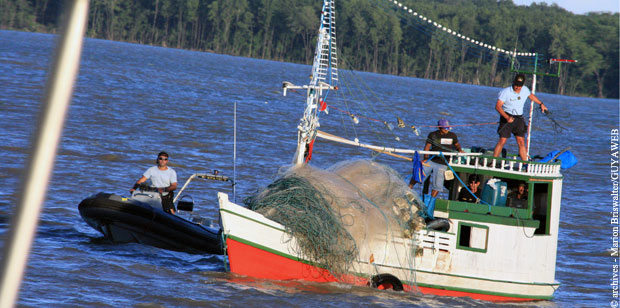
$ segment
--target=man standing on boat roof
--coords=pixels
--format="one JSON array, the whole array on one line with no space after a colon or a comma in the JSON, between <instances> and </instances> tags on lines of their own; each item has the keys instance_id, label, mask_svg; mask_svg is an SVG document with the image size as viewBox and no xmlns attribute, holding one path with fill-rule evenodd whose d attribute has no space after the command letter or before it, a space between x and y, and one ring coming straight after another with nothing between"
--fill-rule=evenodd
<instances>
[{"instance_id":1,"label":"man standing on boat roof","mask_svg":"<svg viewBox=\"0 0 620 308\"><path fill-rule=\"evenodd\" d=\"M156 166L151 167L145 171L142 177L138 180L130 191L132 193L143 183L150 179L153 186L157 188L162 198L162 208L166 213L174 214L175 212L173 200L173 192L177 187L177 176L175 170L167 166L169 158L167 153L162 151L158 155L156 162Z\"/></svg>"},{"instance_id":2,"label":"man standing on boat roof","mask_svg":"<svg viewBox=\"0 0 620 308\"><path fill-rule=\"evenodd\" d=\"M519 151L519 155L523 161L527 161L527 158L524 135L525 136L527 126L523 117L523 111L525 103L528 98L541 106L543 114L548 110L544 104L530 91L528 87L524 85L526 78L524 74L518 73L513 80L512 86L502 89L499 93L495 108L500 116L500 123L497 131L500 138L494 149L494 158L499 156L508 138L514 133L516 139Z\"/></svg>"},{"instance_id":3,"label":"man standing on boat roof","mask_svg":"<svg viewBox=\"0 0 620 308\"><path fill-rule=\"evenodd\" d=\"M431 151L452 152L454 151L463 152L456 134L450 131L451 127L449 121L445 119L440 119L437 124L438 130L431 132L427 137L424 151ZM434 155L428 163L429 155L425 154L422 163L426 177L430 174L431 195L434 199L438 194L444 190L444 175L447 169L447 166L444 158L439 155ZM412 188L415 183L413 177L408 186Z\"/></svg>"}]
</instances>

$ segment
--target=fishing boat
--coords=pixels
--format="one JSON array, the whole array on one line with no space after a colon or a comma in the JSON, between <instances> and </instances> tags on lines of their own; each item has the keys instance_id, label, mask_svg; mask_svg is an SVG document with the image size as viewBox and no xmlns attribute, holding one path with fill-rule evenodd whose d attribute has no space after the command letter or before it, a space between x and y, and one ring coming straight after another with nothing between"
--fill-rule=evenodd
<instances>
[{"instance_id":1,"label":"fishing boat","mask_svg":"<svg viewBox=\"0 0 620 308\"><path fill-rule=\"evenodd\" d=\"M318 229L296 229L289 224L307 224L307 209L296 208L287 213L285 207L258 210L254 207L232 203L226 193L218 193L223 238L231 272L261 279L348 283L385 289L416 291L426 294L471 298L492 301L530 301L551 299L559 284L555 279L555 271L563 177L558 162L526 162L510 156L501 158L466 149L465 153L416 151L420 154L438 155L444 158L457 180L452 181L446 197L437 200L431 218L418 217L426 205L415 193L395 184L389 170L372 162L355 162L336 166L327 171L316 170L309 166L315 139L319 138L394 155L415 155L415 150L384 147L343 138L319 130L319 114L325 110L325 94L339 89L334 83L338 78L334 0L324 0L310 85L297 86L289 82L283 83L284 95L290 90L301 90L306 92L306 109L298 127L298 143L291 170L295 176L285 177L271 185L258 198L282 187L283 197L269 199L272 205L289 200L302 200L314 193L304 193L298 199L295 195L301 189L291 189L293 180L304 183L296 176L308 174L310 185L330 196L318 199L328 204L338 199L354 206L327 208L327 218L318 218L314 224L323 224ZM473 174L477 174L483 186L481 201L477 203L457 201L457 194L467 186L462 180ZM391 178L385 181L395 193L380 201L363 187L379 182L377 174L388 174ZM380 170L372 176L360 173L349 176L346 168L364 164L368 170ZM328 243L316 241L322 228L331 228L334 224L343 226L327 232ZM518 199L510 196L523 183L527 189L527 199ZM448 228L430 228L438 218L449 221ZM350 185L353 178L363 181L361 185ZM317 187L312 179L327 181Z\"/></svg>"},{"instance_id":2,"label":"fishing boat","mask_svg":"<svg viewBox=\"0 0 620 308\"><path fill-rule=\"evenodd\" d=\"M193 214L194 202L190 195L181 195L192 179L197 178L221 181L230 181L228 177L215 174L198 173L191 176L186 182L175 199L177 215L163 212L160 193L153 187L143 184L129 197L124 197L116 194L100 192L81 201L78 207L81 216L86 223L96 230L102 233L106 239L119 243L138 243L175 251L181 251L198 254L205 253L223 255L221 240L220 228L208 220Z\"/></svg>"}]
</instances>

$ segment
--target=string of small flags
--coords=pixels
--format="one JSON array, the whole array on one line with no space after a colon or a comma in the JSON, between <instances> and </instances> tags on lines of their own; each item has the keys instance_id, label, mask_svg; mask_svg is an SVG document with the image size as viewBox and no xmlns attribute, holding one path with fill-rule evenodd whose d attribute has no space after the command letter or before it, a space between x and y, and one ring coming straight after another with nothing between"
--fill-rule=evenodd
<instances>
[{"instance_id":1,"label":"string of small flags","mask_svg":"<svg viewBox=\"0 0 620 308\"><path fill-rule=\"evenodd\" d=\"M401 9L415 17L419 18L421 20L430 24L438 29L443 31L456 37L460 39L487 49L500 52L515 57L517 56L532 57L536 55L536 53L528 53L522 52L510 51L476 40L469 37L461 34L434 21L416 12L399 2L395 0L387 0L387 1L396 5Z\"/></svg>"}]
</instances>

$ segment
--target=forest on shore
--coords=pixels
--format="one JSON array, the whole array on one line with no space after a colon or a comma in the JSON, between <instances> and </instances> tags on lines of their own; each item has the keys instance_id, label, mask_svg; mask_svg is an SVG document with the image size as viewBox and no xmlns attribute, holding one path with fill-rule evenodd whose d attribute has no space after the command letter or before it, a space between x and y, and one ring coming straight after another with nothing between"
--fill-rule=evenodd
<instances>
[{"instance_id":1,"label":"forest on shore","mask_svg":"<svg viewBox=\"0 0 620 308\"><path fill-rule=\"evenodd\" d=\"M511 64L521 65L519 69L532 71L536 62L538 71L557 72L557 64L548 64L550 58L577 59L577 63L562 65L559 77L540 77L537 86L538 91L565 95L610 98L619 98L619 14L603 13L574 14L555 5L537 4L518 6L510 0L400 0L403 5L443 26L481 42L507 50L540 54L535 63L533 57L517 57L515 62L504 53L467 42L403 10L388 0L342 0L336 2L337 34L340 68L499 87L509 85L512 77ZM311 64L313 55L322 2L317 0L91 0L87 31L88 37L249 57ZM0 29L53 33L58 32L64 0L0 0Z\"/></svg>"}]
</instances>

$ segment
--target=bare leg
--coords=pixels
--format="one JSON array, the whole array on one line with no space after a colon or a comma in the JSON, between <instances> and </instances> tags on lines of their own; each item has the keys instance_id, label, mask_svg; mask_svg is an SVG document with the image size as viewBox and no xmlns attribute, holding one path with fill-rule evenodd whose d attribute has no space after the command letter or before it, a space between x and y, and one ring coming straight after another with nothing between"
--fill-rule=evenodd
<instances>
[{"instance_id":1,"label":"bare leg","mask_svg":"<svg viewBox=\"0 0 620 308\"><path fill-rule=\"evenodd\" d=\"M438 193L439 192L435 190L431 190L431 195L433 198L437 197Z\"/></svg>"},{"instance_id":2,"label":"bare leg","mask_svg":"<svg viewBox=\"0 0 620 308\"><path fill-rule=\"evenodd\" d=\"M498 142L495 147L493 156L496 157L498 157L500 154L504 146L507 141L507 138L501 137L500 138Z\"/></svg>"},{"instance_id":3,"label":"bare leg","mask_svg":"<svg viewBox=\"0 0 620 308\"><path fill-rule=\"evenodd\" d=\"M523 161L527 161L527 155L526 150L524 137L520 136L515 136L517 143L519 151L519 155Z\"/></svg>"}]
</instances>

